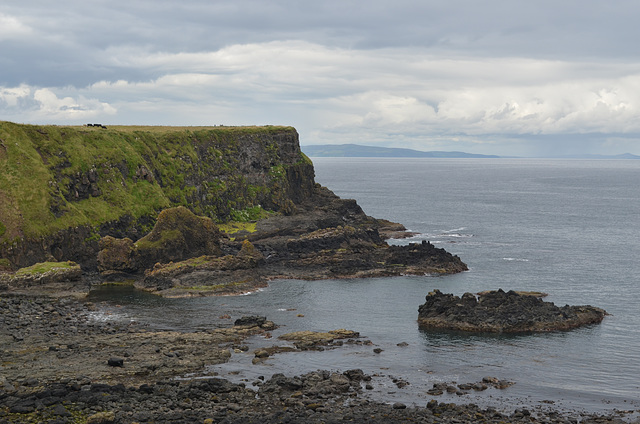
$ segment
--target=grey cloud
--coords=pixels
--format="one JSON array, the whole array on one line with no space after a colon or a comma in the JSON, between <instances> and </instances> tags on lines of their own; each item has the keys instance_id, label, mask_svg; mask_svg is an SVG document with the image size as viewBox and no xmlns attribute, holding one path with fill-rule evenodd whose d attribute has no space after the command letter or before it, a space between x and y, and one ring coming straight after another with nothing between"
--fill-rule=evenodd
<instances>
[{"instance_id":1,"label":"grey cloud","mask_svg":"<svg viewBox=\"0 0 640 424\"><path fill-rule=\"evenodd\" d=\"M46 82L74 83L82 72L96 73L99 78L121 73L132 78L144 78L144 70L119 69L100 53L128 46L138 46L150 52L189 52L214 51L228 45L283 40L302 40L332 47L366 49L389 47L426 47L440 53L563 59L594 57L636 57L634 41L639 38L640 30L634 19L640 14L640 2L621 0L613 6L605 2L572 0L560 2L554 1L518 2L499 0L481 2L464 0L415 2L407 0L385 1L378 0L360 1L331 0L322 2L237 0L233 2L201 0L173 1L129 1L117 0L94 2L73 0L62 3L38 0L0 6L0 13L17 18L34 31L19 41L21 56L12 47L17 40L0 42L3 54L32 70L27 82L37 83L37 74ZM22 81L17 68L8 67L2 75L5 83ZM49 65L57 59L60 63L58 69Z\"/></svg>"},{"instance_id":2,"label":"grey cloud","mask_svg":"<svg viewBox=\"0 0 640 424\"><path fill-rule=\"evenodd\" d=\"M310 142L351 142L362 135L375 144L420 143L433 147L460 146L473 150L512 146L514 152L554 145L556 134L581 134L583 149L631 147L638 131L635 117L640 109L640 63L635 43L640 37L640 28L634 20L640 15L640 2L620 0L613 4L593 0L535 1L488 0L417 1L413 0L330 0L313 2L294 0L181 1L137 0L64 1L28 0L0 4L0 22L9 22L11 27L0 31L0 91L27 85L30 95L0 99L0 108L5 116L23 116L30 120L73 121L89 113L104 114L121 122L180 124L224 123L229 124L278 123L297 125ZM563 147L580 148L579 142L567 137Z\"/></svg>"}]
</instances>

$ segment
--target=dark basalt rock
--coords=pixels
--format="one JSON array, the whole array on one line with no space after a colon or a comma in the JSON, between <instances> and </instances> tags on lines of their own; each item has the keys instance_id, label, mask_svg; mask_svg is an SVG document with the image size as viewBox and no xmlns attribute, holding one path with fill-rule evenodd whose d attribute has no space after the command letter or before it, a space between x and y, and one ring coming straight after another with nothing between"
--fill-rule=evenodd
<instances>
[{"instance_id":1,"label":"dark basalt rock","mask_svg":"<svg viewBox=\"0 0 640 424\"><path fill-rule=\"evenodd\" d=\"M109 358L107 362L109 366L114 367L120 367L124 366L124 360L125 359L121 358L111 357L113 358Z\"/></svg>"},{"instance_id":2,"label":"dark basalt rock","mask_svg":"<svg viewBox=\"0 0 640 424\"><path fill-rule=\"evenodd\" d=\"M262 316L244 316L234 321L234 326L260 326L264 324L267 320L266 317Z\"/></svg>"},{"instance_id":3,"label":"dark basalt rock","mask_svg":"<svg viewBox=\"0 0 640 424\"><path fill-rule=\"evenodd\" d=\"M505 292L501 289L481 294L478 298L469 292L460 297L442 293L437 289L426 296L426 302L419 307L418 323L421 328L476 332L511 333L544 332L571 329L585 325L599 323L607 313L602 309L591 306L568 306L559 307L550 302L546 302L534 296L524 295L511 291Z\"/></svg>"}]
</instances>

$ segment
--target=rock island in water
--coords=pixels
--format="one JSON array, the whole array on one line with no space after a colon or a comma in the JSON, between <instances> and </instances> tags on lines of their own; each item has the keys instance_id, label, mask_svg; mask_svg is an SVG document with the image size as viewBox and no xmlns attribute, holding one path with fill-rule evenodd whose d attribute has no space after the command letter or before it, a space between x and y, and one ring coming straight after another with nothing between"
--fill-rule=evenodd
<instances>
[{"instance_id":1,"label":"rock island in water","mask_svg":"<svg viewBox=\"0 0 640 424\"><path fill-rule=\"evenodd\" d=\"M418 323L421 328L432 329L475 332L512 333L543 332L567 330L590 324L601 323L607 312L594 306L568 306L559 307L550 302L545 302L537 296L528 294L520 294L514 291L504 292L502 289L480 293L478 297L471 293L466 293L461 297L450 294L445 294L436 289L426 296L426 302L419 307Z\"/></svg>"}]
</instances>

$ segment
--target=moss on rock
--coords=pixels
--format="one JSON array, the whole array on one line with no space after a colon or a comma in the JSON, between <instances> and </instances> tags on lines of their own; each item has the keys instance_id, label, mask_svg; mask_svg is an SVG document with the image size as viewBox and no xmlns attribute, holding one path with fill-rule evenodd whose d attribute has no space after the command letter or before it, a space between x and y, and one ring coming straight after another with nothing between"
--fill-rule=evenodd
<instances>
[{"instance_id":1,"label":"moss on rock","mask_svg":"<svg viewBox=\"0 0 640 424\"><path fill-rule=\"evenodd\" d=\"M10 288L15 289L61 282L69 282L79 280L82 274L81 266L71 261L63 262L44 262L20 269L14 273L8 273L0 274L0 283Z\"/></svg>"},{"instance_id":2,"label":"moss on rock","mask_svg":"<svg viewBox=\"0 0 640 424\"><path fill-rule=\"evenodd\" d=\"M178 207L164 210L159 214L158 219L152 231L136 243L127 238L118 239L108 236L104 237L99 244L101 249L98 255L98 269L103 272L116 271L130 273L152 267L155 262L162 262L181 261L186 259L205 255L210 256L217 256L221 254L220 241L224 236L210 218L197 216L185 207Z\"/></svg>"},{"instance_id":3,"label":"moss on rock","mask_svg":"<svg viewBox=\"0 0 640 424\"><path fill-rule=\"evenodd\" d=\"M97 257L98 265L98 269L103 272L109 270L113 270L125 272L133 272L137 271L138 267L135 260L135 246L132 240L128 238L118 239L110 236L106 236L100 240L100 251Z\"/></svg>"}]
</instances>

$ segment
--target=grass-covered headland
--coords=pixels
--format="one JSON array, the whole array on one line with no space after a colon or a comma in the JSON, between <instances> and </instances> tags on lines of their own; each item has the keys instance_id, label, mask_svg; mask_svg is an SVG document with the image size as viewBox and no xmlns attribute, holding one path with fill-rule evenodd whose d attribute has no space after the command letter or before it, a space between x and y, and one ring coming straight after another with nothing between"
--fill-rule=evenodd
<instances>
[{"instance_id":1,"label":"grass-covered headland","mask_svg":"<svg viewBox=\"0 0 640 424\"><path fill-rule=\"evenodd\" d=\"M300 151L297 132L293 127L273 126L249 127L167 127L123 126L96 127L86 126L24 125L0 121L0 256L4 267L25 266L48 260L82 260L83 252L96 248L98 240L106 235L138 239L151 230L159 212L169 207L184 206L199 216L206 216L218 223L248 219L264 210L289 214L313 189L313 169L310 161Z\"/></svg>"}]
</instances>

